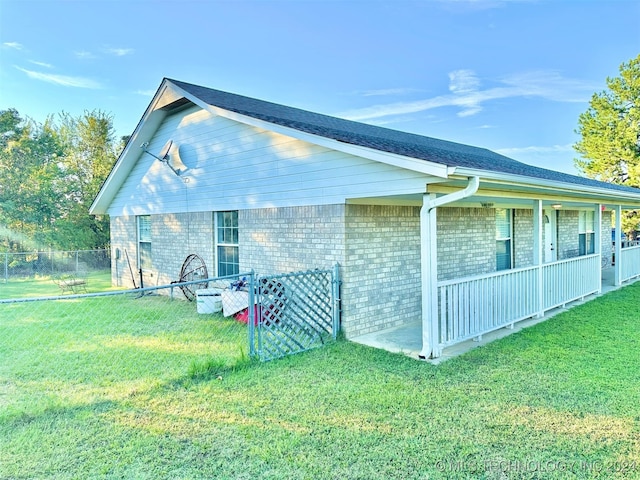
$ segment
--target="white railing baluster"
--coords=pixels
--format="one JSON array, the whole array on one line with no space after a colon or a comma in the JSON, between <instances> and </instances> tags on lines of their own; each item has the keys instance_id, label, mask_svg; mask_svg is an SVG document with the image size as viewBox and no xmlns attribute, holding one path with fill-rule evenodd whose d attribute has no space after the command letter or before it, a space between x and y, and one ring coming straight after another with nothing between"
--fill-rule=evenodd
<instances>
[{"instance_id":1,"label":"white railing baluster","mask_svg":"<svg viewBox=\"0 0 640 480\"><path fill-rule=\"evenodd\" d=\"M438 286L440 302L439 315L440 341L442 346L448 346L512 324L521 320L541 314L545 311L597 292L599 288L600 262L600 255L588 255L537 266L498 272L491 274L439 282ZM640 275L640 246L623 254L621 261L629 258L628 263L636 266L635 275ZM538 291L538 271L542 269L542 292ZM543 311L539 312L539 299L543 294Z\"/></svg>"},{"instance_id":2,"label":"white railing baluster","mask_svg":"<svg viewBox=\"0 0 640 480\"><path fill-rule=\"evenodd\" d=\"M640 275L640 246L634 246L621 249L621 257L620 261L621 275L621 281L624 282Z\"/></svg>"}]
</instances>

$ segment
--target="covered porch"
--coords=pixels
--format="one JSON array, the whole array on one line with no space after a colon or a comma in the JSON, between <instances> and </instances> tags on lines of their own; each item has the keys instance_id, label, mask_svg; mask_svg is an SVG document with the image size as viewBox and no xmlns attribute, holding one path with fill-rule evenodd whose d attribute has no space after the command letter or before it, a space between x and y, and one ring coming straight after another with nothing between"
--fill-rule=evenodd
<instances>
[{"instance_id":1,"label":"covered porch","mask_svg":"<svg viewBox=\"0 0 640 480\"><path fill-rule=\"evenodd\" d=\"M443 348L439 357L427 360L435 364L453 358L470 350L507 336L528 327L547 320L568 309L640 280L640 274L621 283L616 285L615 267L611 266L601 269L601 291L564 304L546 311L542 316L536 316L512 323L484 334L467 339ZM404 354L413 358L419 358L422 350L422 323L419 319L403 325L359 336L351 339L354 342L386 350L391 352ZM636 254L640 257L640 247L638 245Z\"/></svg>"},{"instance_id":2,"label":"covered porch","mask_svg":"<svg viewBox=\"0 0 640 480\"><path fill-rule=\"evenodd\" d=\"M481 186L479 177L470 177L456 188L444 185L429 186L423 198L420 214L422 318L409 320L406 324L352 338L353 341L433 361L438 361L544 320L563 310L634 281L640 278L640 246L628 245L622 249L620 218L623 210L639 207L605 195L595 195L591 192L551 192L547 189L502 188L498 190L489 185ZM442 275L441 271L450 268L451 260L448 256L461 254L442 247L443 222L439 222L438 213L444 207L476 209L481 206L485 209L500 210L513 209L512 222L516 222L515 210L528 212L520 222L520 243L527 252L518 256L514 250L514 233L505 236L510 255L509 261L501 267L499 258L494 271L469 274L458 263L453 270L459 275ZM561 239L560 219L567 220L573 211L572 240ZM615 239L611 237L611 215L616 218ZM497 235L493 240L500 256L501 242ZM482 255L482 239L478 239L477 250ZM564 217L556 214L562 209ZM564 251L557 248L564 243ZM466 228L461 222L458 228Z\"/></svg>"}]
</instances>

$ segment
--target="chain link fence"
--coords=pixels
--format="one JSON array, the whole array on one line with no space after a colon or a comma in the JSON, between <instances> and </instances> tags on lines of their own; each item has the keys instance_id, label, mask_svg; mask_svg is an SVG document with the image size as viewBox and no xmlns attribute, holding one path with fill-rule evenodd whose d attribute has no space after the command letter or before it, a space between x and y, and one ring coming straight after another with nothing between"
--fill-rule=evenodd
<instances>
[{"instance_id":1,"label":"chain link fence","mask_svg":"<svg viewBox=\"0 0 640 480\"><path fill-rule=\"evenodd\" d=\"M221 293L252 282L252 276L248 274L205 281L207 295L197 294L197 301L186 301L182 289L203 286L193 282L146 289L104 292L85 295L69 294L55 296L0 300L0 419L5 413L32 414L59 402L67 404L75 398L91 398L97 401L117 400L163 385L192 381L197 378L224 375L225 371L249 361L247 314L247 305L238 297L227 298L223 307Z\"/></svg>"},{"instance_id":2,"label":"chain link fence","mask_svg":"<svg viewBox=\"0 0 640 480\"><path fill-rule=\"evenodd\" d=\"M111 266L110 251L106 249L98 249L96 250L54 251L8 252L0 253L0 282L5 283L12 281L50 277L68 274L85 274L98 271L108 271Z\"/></svg>"},{"instance_id":3,"label":"chain link fence","mask_svg":"<svg viewBox=\"0 0 640 480\"><path fill-rule=\"evenodd\" d=\"M0 299L0 382L0 420L5 413L28 415L62 402L67 404L77 398L101 401L119 400L164 385L178 385L200 378L222 378L229 369L246 364L254 358L269 359L321 345L337 335L337 327L331 328L332 315L327 309L330 302L337 306L337 297L329 300L327 292L338 285L337 279L332 282L330 272L313 271L305 275L322 281L306 285L302 275L258 278L252 273L140 289L81 294L68 293L55 295ZM323 319L322 328L315 324L305 327L309 316L320 310ZM315 287L322 293L322 303L310 303ZM297 311L304 308L303 316Z\"/></svg>"}]
</instances>

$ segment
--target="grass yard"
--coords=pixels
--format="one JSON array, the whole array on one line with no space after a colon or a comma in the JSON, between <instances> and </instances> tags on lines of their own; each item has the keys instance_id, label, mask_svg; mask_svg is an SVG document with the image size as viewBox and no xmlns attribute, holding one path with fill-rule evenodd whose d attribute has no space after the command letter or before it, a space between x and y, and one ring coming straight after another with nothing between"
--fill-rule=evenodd
<instances>
[{"instance_id":1,"label":"grass yard","mask_svg":"<svg viewBox=\"0 0 640 480\"><path fill-rule=\"evenodd\" d=\"M0 315L0 478L277 479L622 478L640 478L640 287L638 283L562 313L547 321L437 366L343 341L310 352L264 364L218 361L213 349L219 318L182 320L173 312L161 321L145 315L142 321L126 326L113 321L120 315L111 308L92 305L85 315L86 328L70 327L68 306L62 301L42 319L35 316L9 322ZM34 331L52 332L28 342L12 341L12 335L24 340Z\"/></svg>"},{"instance_id":2,"label":"grass yard","mask_svg":"<svg viewBox=\"0 0 640 480\"><path fill-rule=\"evenodd\" d=\"M54 282L51 277L46 276L42 277L41 276L31 279L13 279L6 283L0 282L0 299L54 296L61 295L61 290ZM109 269L102 271L94 271L90 273L87 278L87 292L92 293L112 290L116 289L111 284L111 273Z\"/></svg>"}]
</instances>

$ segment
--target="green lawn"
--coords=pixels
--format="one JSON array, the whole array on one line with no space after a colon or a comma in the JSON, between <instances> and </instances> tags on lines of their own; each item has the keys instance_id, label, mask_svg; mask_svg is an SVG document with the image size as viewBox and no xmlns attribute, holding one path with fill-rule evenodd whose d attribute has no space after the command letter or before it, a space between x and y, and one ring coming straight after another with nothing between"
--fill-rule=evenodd
<instances>
[{"instance_id":1,"label":"green lawn","mask_svg":"<svg viewBox=\"0 0 640 480\"><path fill-rule=\"evenodd\" d=\"M0 312L0 421L0 478L269 479L607 478L640 478L640 287L640 282L575 308L535 326L436 366L344 341L311 352L267 363L223 362L206 352L213 347L220 318L179 320L172 312L159 322L150 315L126 328L113 320L110 328L94 321L88 329L70 328L65 302L50 311L45 321L30 316L9 326ZM41 321L51 333L31 342L10 340L12 330L22 330L16 337L25 339ZM86 315L95 315L95 304Z\"/></svg>"},{"instance_id":2,"label":"green lawn","mask_svg":"<svg viewBox=\"0 0 640 480\"><path fill-rule=\"evenodd\" d=\"M61 290L49 276L37 276L39 277L28 279L12 279L6 283L0 282L0 299L52 296L61 295ZM112 290L114 289L111 284L111 274L109 270L90 272L87 278L87 292L91 293Z\"/></svg>"}]
</instances>

